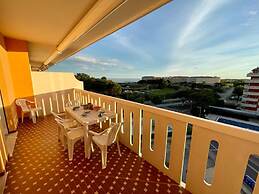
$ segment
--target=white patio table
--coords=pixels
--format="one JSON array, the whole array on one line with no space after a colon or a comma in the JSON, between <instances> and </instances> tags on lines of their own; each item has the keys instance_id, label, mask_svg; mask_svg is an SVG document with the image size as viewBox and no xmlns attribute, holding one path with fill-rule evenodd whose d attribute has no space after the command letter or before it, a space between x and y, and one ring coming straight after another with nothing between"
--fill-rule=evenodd
<instances>
[{"instance_id":1,"label":"white patio table","mask_svg":"<svg viewBox=\"0 0 259 194\"><path fill-rule=\"evenodd\" d=\"M78 122L84 126L85 126L84 140L84 144L85 156L86 157L89 159L91 155L91 148L92 136L94 133L95 132L89 133L89 126L92 125L97 124L104 121L114 118L115 118L116 114L114 112L107 110L103 109L97 110L99 111L93 110L86 110L81 106L77 108L75 107L66 107L66 109L65 109L68 114ZM100 111L104 112L101 117L99 115Z\"/></svg>"}]
</instances>

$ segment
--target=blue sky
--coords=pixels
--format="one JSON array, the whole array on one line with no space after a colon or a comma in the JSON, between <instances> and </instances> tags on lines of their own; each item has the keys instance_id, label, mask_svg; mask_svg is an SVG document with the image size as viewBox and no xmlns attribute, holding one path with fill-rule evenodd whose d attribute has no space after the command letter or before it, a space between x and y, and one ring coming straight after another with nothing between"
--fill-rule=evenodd
<instances>
[{"instance_id":1,"label":"blue sky","mask_svg":"<svg viewBox=\"0 0 259 194\"><path fill-rule=\"evenodd\" d=\"M94 44L84 49L75 55L62 62L51 67L48 71L83 72L96 77L106 76L109 78L138 78L144 75L169 76L182 75L204 75L219 76L223 78L244 78L249 71L259 65L259 0L174 0L168 4Z\"/></svg>"}]
</instances>

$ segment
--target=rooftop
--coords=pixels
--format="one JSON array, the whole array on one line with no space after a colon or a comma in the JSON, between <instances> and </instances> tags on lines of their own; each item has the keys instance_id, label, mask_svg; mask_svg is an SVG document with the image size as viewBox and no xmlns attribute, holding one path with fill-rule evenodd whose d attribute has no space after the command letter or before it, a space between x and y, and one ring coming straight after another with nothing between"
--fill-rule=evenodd
<instances>
[{"instance_id":1,"label":"rooftop","mask_svg":"<svg viewBox=\"0 0 259 194\"><path fill-rule=\"evenodd\" d=\"M251 71L254 73L259 73L259 67L258 67L254 69Z\"/></svg>"}]
</instances>

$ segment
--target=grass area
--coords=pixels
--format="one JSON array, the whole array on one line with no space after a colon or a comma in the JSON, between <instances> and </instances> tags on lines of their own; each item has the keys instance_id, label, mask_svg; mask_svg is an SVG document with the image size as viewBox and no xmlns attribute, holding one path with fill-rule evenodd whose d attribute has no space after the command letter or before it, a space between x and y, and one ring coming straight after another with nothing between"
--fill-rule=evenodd
<instances>
[{"instance_id":1,"label":"grass area","mask_svg":"<svg viewBox=\"0 0 259 194\"><path fill-rule=\"evenodd\" d=\"M172 94L176 92L174 89L170 88L165 88L161 89L154 89L150 90L150 93L155 96L164 96Z\"/></svg>"}]
</instances>

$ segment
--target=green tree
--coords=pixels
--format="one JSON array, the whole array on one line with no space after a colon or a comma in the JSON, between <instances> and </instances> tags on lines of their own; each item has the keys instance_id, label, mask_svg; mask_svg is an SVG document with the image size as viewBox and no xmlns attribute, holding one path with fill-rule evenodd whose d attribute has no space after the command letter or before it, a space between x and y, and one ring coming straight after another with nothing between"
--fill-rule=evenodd
<instances>
[{"instance_id":1,"label":"green tree","mask_svg":"<svg viewBox=\"0 0 259 194\"><path fill-rule=\"evenodd\" d=\"M201 89L197 90L194 90L191 94L190 92L190 96L189 96L192 103L191 111L193 115L201 117L205 117L205 115L209 107L209 106L214 105L220 106L223 102L221 101L219 96L216 92L215 90L209 89Z\"/></svg>"},{"instance_id":2,"label":"green tree","mask_svg":"<svg viewBox=\"0 0 259 194\"><path fill-rule=\"evenodd\" d=\"M233 86L235 87L240 86L244 86L245 83L244 80L237 80L233 82Z\"/></svg>"},{"instance_id":3,"label":"green tree","mask_svg":"<svg viewBox=\"0 0 259 194\"><path fill-rule=\"evenodd\" d=\"M189 88L184 88L182 89L177 91L173 96L175 98L181 98L183 103L187 101L190 101L190 95L192 92L193 91Z\"/></svg>"},{"instance_id":4,"label":"green tree","mask_svg":"<svg viewBox=\"0 0 259 194\"><path fill-rule=\"evenodd\" d=\"M84 73L79 73L74 76L79 80L84 82L84 89L87 90L105 94L108 95L116 96L120 96L122 89L120 85L116 83L111 80L107 80L107 78L105 77L100 78L102 79L91 77Z\"/></svg>"},{"instance_id":5,"label":"green tree","mask_svg":"<svg viewBox=\"0 0 259 194\"><path fill-rule=\"evenodd\" d=\"M162 97L158 95L155 95L151 97L151 102L155 104L161 104L162 102Z\"/></svg>"},{"instance_id":6,"label":"green tree","mask_svg":"<svg viewBox=\"0 0 259 194\"><path fill-rule=\"evenodd\" d=\"M237 101L239 101L241 96L243 95L243 93L244 87L242 85L238 85L234 88L233 93L233 95L237 96Z\"/></svg>"},{"instance_id":7,"label":"green tree","mask_svg":"<svg viewBox=\"0 0 259 194\"><path fill-rule=\"evenodd\" d=\"M84 73L78 73L74 76L80 81L85 81L90 79L90 76Z\"/></svg>"},{"instance_id":8,"label":"green tree","mask_svg":"<svg viewBox=\"0 0 259 194\"><path fill-rule=\"evenodd\" d=\"M113 82L112 90L111 91L111 95L115 96L119 96L121 94L122 90L121 86L117 83L115 83Z\"/></svg>"}]
</instances>

